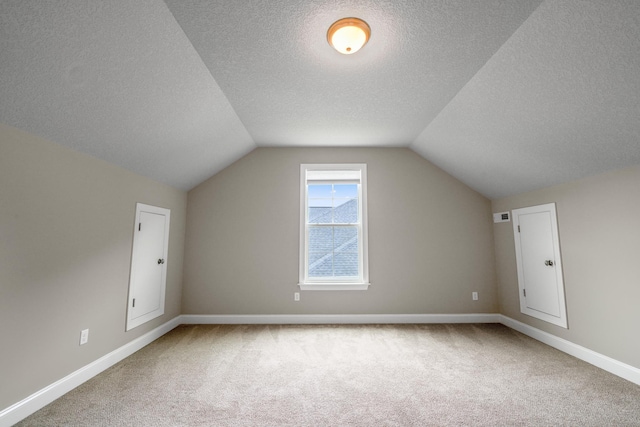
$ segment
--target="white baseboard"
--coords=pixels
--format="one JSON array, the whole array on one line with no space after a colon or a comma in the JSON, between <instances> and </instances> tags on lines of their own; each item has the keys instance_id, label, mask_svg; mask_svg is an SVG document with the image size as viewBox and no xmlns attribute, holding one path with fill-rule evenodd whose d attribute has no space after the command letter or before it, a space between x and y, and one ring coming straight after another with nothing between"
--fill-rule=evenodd
<instances>
[{"instance_id":1,"label":"white baseboard","mask_svg":"<svg viewBox=\"0 0 640 427\"><path fill-rule=\"evenodd\" d=\"M72 373L9 407L0 412L0 427L9 427L25 418L95 376L144 347L176 327L180 325L180 315L153 330Z\"/></svg>"},{"instance_id":2,"label":"white baseboard","mask_svg":"<svg viewBox=\"0 0 640 427\"><path fill-rule=\"evenodd\" d=\"M447 323L500 323L499 314L487 314L480 313L476 314L377 314L335 315L331 314L325 315L200 315L181 315L182 324L374 324Z\"/></svg>"},{"instance_id":3,"label":"white baseboard","mask_svg":"<svg viewBox=\"0 0 640 427\"><path fill-rule=\"evenodd\" d=\"M394 315L390 314L370 315L181 315L48 386L0 412L0 427L9 427L23 419L152 342L181 324L404 324L415 323L419 324L454 323L500 323L555 348L636 384L640 385L640 369L623 363L503 315L477 313L479 314L404 314Z\"/></svg>"},{"instance_id":4,"label":"white baseboard","mask_svg":"<svg viewBox=\"0 0 640 427\"><path fill-rule=\"evenodd\" d=\"M559 350L593 365L636 384L640 385L640 369L634 367L576 344L533 327L503 315L499 315L500 323Z\"/></svg>"}]
</instances>

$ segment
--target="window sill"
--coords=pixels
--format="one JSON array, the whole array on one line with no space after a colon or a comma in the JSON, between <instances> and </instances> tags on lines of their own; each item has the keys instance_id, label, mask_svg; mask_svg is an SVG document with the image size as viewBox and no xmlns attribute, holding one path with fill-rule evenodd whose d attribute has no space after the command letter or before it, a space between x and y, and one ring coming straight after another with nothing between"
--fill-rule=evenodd
<instances>
[{"instance_id":1,"label":"window sill","mask_svg":"<svg viewBox=\"0 0 640 427\"><path fill-rule=\"evenodd\" d=\"M328 282L323 283L300 283L298 284L301 290L322 291L345 290L367 290L371 283L326 283Z\"/></svg>"}]
</instances>

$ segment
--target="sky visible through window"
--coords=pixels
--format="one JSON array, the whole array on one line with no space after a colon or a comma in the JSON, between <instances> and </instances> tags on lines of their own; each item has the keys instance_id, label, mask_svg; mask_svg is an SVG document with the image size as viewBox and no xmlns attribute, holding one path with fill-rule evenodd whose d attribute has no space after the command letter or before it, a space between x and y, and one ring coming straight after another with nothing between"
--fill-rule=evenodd
<instances>
[{"instance_id":1,"label":"sky visible through window","mask_svg":"<svg viewBox=\"0 0 640 427\"><path fill-rule=\"evenodd\" d=\"M308 218L309 232L308 261L309 265L308 272L310 278L345 277L359 277L358 234L358 184L308 184Z\"/></svg>"}]
</instances>

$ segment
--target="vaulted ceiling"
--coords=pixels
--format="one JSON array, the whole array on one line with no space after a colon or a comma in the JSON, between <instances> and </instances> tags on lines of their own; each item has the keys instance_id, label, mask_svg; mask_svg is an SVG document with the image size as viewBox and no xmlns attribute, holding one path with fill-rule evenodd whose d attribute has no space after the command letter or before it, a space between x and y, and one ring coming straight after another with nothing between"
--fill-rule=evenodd
<instances>
[{"instance_id":1,"label":"vaulted ceiling","mask_svg":"<svg viewBox=\"0 0 640 427\"><path fill-rule=\"evenodd\" d=\"M0 0L0 121L187 191L257 147L270 146L319 147L408 147L491 199L498 198L640 163L640 1L630 0L446 0L405 1L375 0L246 0L235 2L219 0L147 0L125 1L79 0ZM335 20L352 15L366 20L373 31L369 43L355 55L340 55L327 44L326 31Z\"/></svg>"}]
</instances>

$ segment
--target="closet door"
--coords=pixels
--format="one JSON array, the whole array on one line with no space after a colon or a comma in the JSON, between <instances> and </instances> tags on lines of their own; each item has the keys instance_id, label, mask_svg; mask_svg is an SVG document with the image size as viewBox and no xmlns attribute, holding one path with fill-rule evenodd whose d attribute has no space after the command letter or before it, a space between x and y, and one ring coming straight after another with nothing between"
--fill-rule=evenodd
<instances>
[{"instance_id":1,"label":"closet door","mask_svg":"<svg viewBox=\"0 0 640 427\"><path fill-rule=\"evenodd\" d=\"M513 210L513 220L521 311L523 313L566 328L567 321L563 280L555 204L548 204Z\"/></svg>"},{"instance_id":2,"label":"closet door","mask_svg":"<svg viewBox=\"0 0 640 427\"><path fill-rule=\"evenodd\" d=\"M168 244L170 215L170 210L138 203L136 211L130 280L127 325L127 331L164 314Z\"/></svg>"}]
</instances>

